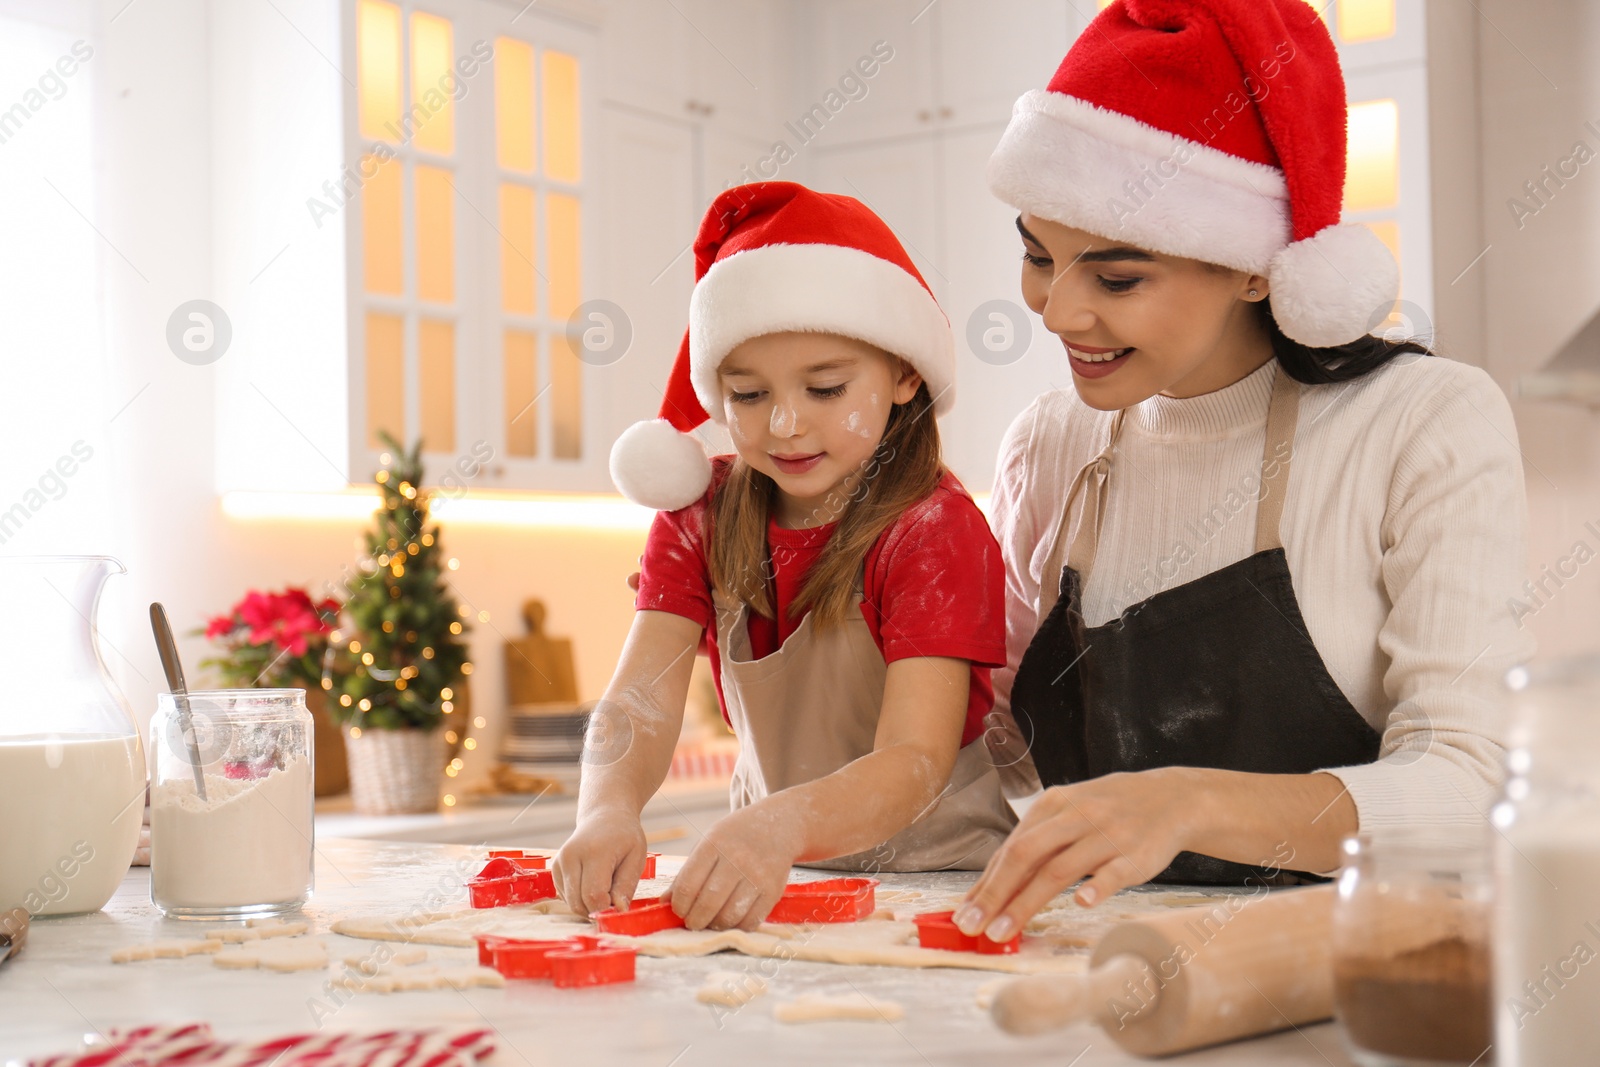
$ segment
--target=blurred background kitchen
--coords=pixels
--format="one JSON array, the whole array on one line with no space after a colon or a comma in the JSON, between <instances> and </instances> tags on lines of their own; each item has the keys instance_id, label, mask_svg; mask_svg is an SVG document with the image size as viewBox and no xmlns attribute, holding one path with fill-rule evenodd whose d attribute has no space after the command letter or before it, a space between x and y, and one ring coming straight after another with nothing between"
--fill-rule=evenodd
<instances>
[{"instance_id":1,"label":"blurred background kitchen","mask_svg":"<svg viewBox=\"0 0 1600 1067\"><path fill-rule=\"evenodd\" d=\"M198 631L254 589L346 599L374 527L375 474L398 463L378 434L422 442L447 598L468 643L471 697L446 715L451 759L439 791L446 820L502 787L559 797L571 780L525 759L520 777L495 773L518 721L550 721L602 693L633 612L627 586L651 515L614 495L605 462L614 435L654 410L688 311L694 230L703 207L727 185L762 179L790 179L862 199L896 227L957 330L959 404L942 426L950 465L984 503L1002 431L1037 392L1071 386L1058 345L1021 306L1013 214L985 191L984 165L1018 94L1043 85L1097 4L1080 0L0 0L0 295L0 553L110 553L128 566L102 603L102 654L144 724L164 683L144 611L163 600L189 664L230 651ZM1346 217L1370 224L1401 260L1404 298L1375 330L1424 336L1448 357L1485 367L1513 400L1533 522L1522 615L1548 655L1593 649L1600 624L1600 274L1600 5L1581 0L1331 0L1320 5L1346 66L1351 135ZM715 807L720 763L709 683L702 678L684 773ZM668 813L656 839L678 852L691 813ZM530 731L527 752L562 743L558 724ZM528 639L527 601L542 604L543 639Z\"/></svg>"}]
</instances>

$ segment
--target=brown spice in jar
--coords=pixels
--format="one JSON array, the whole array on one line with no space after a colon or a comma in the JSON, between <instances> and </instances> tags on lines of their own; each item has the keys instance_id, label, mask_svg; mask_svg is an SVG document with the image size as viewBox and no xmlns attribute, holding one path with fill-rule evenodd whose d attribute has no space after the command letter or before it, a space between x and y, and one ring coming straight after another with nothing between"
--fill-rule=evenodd
<instances>
[{"instance_id":1,"label":"brown spice in jar","mask_svg":"<svg viewBox=\"0 0 1600 1067\"><path fill-rule=\"evenodd\" d=\"M1339 1020L1352 1044L1377 1054L1469 1064L1479 1059L1492 1040L1489 951L1486 943L1452 937L1388 957L1362 957L1339 959L1335 967L1335 998Z\"/></svg>"}]
</instances>

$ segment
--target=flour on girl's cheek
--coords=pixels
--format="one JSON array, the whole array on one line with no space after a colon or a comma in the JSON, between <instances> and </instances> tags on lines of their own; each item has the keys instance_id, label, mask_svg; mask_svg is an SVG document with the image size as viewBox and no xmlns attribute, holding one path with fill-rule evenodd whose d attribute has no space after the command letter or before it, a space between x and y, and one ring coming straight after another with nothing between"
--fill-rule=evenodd
<instances>
[{"instance_id":1,"label":"flour on girl's cheek","mask_svg":"<svg viewBox=\"0 0 1600 1067\"><path fill-rule=\"evenodd\" d=\"M872 435L871 429L863 424L863 414L859 411L851 411L848 415L845 423L846 429L865 439L869 439Z\"/></svg>"}]
</instances>

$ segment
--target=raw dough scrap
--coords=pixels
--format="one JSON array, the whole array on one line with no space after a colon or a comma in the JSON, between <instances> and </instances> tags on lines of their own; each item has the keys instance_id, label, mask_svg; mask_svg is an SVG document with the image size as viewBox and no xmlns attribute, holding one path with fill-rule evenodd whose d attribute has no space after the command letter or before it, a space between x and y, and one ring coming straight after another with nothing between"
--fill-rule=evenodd
<instances>
[{"instance_id":1,"label":"raw dough scrap","mask_svg":"<svg viewBox=\"0 0 1600 1067\"><path fill-rule=\"evenodd\" d=\"M280 972L285 972L318 969L328 965L327 949L321 941L306 939L283 942L275 941L257 941L217 953L212 958L213 965L226 969L244 969L257 968Z\"/></svg>"},{"instance_id":2,"label":"raw dough scrap","mask_svg":"<svg viewBox=\"0 0 1600 1067\"><path fill-rule=\"evenodd\" d=\"M294 937L306 934L311 929L308 922L290 922L275 920L250 920L245 928L226 929L215 932L212 936L224 942L237 943L283 937Z\"/></svg>"},{"instance_id":3,"label":"raw dough scrap","mask_svg":"<svg viewBox=\"0 0 1600 1067\"><path fill-rule=\"evenodd\" d=\"M375 974L368 976L351 969L330 978L329 985L355 992L380 993L447 989L461 990L476 987L503 987L505 978L492 968L471 965L457 966L407 966L379 969Z\"/></svg>"},{"instance_id":4,"label":"raw dough scrap","mask_svg":"<svg viewBox=\"0 0 1600 1067\"><path fill-rule=\"evenodd\" d=\"M720 970L709 973L697 992L696 999L702 1003L730 1007L739 1007L765 993L768 987L765 979L747 971L736 971Z\"/></svg>"},{"instance_id":5,"label":"raw dough scrap","mask_svg":"<svg viewBox=\"0 0 1600 1067\"><path fill-rule=\"evenodd\" d=\"M857 1020L883 1022L891 1022L904 1018L904 1009L896 1002L873 999L859 992L847 994L807 994L790 1001L779 1003L774 1007L773 1016L779 1021L787 1024L836 1020Z\"/></svg>"},{"instance_id":6,"label":"raw dough scrap","mask_svg":"<svg viewBox=\"0 0 1600 1067\"><path fill-rule=\"evenodd\" d=\"M223 943L219 938L202 939L178 939L153 942L116 949L111 955L111 962L115 964L155 959L182 958L190 955L215 953L222 949Z\"/></svg>"},{"instance_id":7,"label":"raw dough scrap","mask_svg":"<svg viewBox=\"0 0 1600 1067\"><path fill-rule=\"evenodd\" d=\"M373 969L385 966L409 966L425 962L428 957L427 949L419 947L409 947L388 951L387 958L383 958L383 950L378 947L363 955L344 956L342 962L349 967Z\"/></svg>"},{"instance_id":8,"label":"raw dough scrap","mask_svg":"<svg viewBox=\"0 0 1600 1067\"><path fill-rule=\"evenodd\" d=\"M975 1005L980 1009L986 1011L990 1010L999 991L1017 979L1010 977L989 980L979 986L975 993Z\"/></svg>"}]
</instances>

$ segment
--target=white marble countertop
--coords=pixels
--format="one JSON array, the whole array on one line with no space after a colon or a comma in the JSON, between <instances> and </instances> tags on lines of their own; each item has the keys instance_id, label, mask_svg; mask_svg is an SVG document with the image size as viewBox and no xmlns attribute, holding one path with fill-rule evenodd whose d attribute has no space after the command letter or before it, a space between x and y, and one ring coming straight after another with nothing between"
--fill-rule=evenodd
<instances>
[{"instance_id":1,"label":"white marble countertop","mask_svg":"<svg viewBox=\"0 0 1600 1067\"><path fill-rule=\"evenodd\" d=\"M36 920L27 950L0 968L0 1061L73 1049L86 1032L144 1023L206 1021L223 1038L256 1039L322 1027L343 1030L435 1025L493 1026L500 1048L485 1067L527 1067L560 1064L654 1067L757 1063L954 1065L995 1063L1084 1067L1136 1062L1093 1026L1083 1025L1027 1040L1004 1035L974 1003L974 992L992 975L956 970L918 971L718 957L674 960L639 958L636 984L568 991L540 982L511 981L502 989L349 995L339 1005L326 996L326 972L219 971L203 956L120 965L108 962L112 949L152 940L193 935L212 925L163 920L148 901L148 868L133 868L105 910L88 916ZM336 958L371 946L326 932L337 919L464 904L457 869L481 858L481 849L467 846L330 839L318 843L315 898L303 911ZM1331 1023L1183 1056L1179 1063L1236 1067L1258 1064L1346 1067L1350 1062ZM906 1018L894 1024L846 1022L785 1026L771 1019L771 1001L804 992L848 992L852 989L902 1003ZM768 994L733 1014L696 1003L692 993L712 970L778 965ZM884 875L885 884L921 888L956 888L969 883L972 874ZM432 959L470 961L471 950L430 948Z\"/></svg>"}]
</instances>

